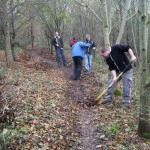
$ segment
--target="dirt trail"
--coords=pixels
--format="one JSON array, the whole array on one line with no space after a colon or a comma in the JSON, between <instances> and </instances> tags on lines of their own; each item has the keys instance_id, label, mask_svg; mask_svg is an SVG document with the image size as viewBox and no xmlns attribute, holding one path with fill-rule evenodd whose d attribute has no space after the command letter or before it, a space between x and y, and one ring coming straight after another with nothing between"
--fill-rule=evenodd
<instances>
[{"instance_id":1,"label":"dirt trail","mask_svg":"<svg viewBox=\"0 0 150 150\"><path fill-rule=\"evenodd\" d=\"M34 51L31 52L31 57L34 58L38 59L45 62L49 64L54 64L54 62L50 61L51 60L47 58L42 56L40 52Z\"/></svg>"},{"instance_id":2,"label":"dirt trail","mask_svg":"<svg viewBox=\"0 0 150 150\"><path fill-rule=\"evenodd\" d=\"M95 118L93 112L89 109L85 109L81 110L80 114L81 114L80 118L81 122L80 121L81 131L81 136L82 134L81 139L82 139L81 142L81 149L89 150L93 150L96 149L96 139L94 133L94 128L93 119Z\"/></svg>"},{"instance_id":3,"label":"dirt trail","mask_svg":"<svg viewBox=\"0 0 150 150\"><path fill-rule=\"evenodd\" d=\"M101 85L96 78L94 74L94 73L90 75L86 75L83 71L81 80L73 81L75 80L70 80L68 83L68 89L66 95L66 97L70 97L70 98L73 102L78 104L79 106L80 107L78 112L77 113L78 118L74 125L74 129L76 133L75 138L76 138L76 142L70 147L76 150L94 150L98 149L96 147L99 143L100 142L99 137L95 131L96 131L96 128L94 124L95 116L96 118L94 111L94 107L90 108L86 105L89 101L93 101L94 97L94 91L93 87L100 87ZM71 79L72 74L72 70L69 68L64 71L64 72L66 76L66 80Z\"/></svg>"},{"instance_id":4,"label":"dirt trail","mask_svg":"<svg viewBox=\"0 0 150 150\"><path fill-rule=\"evenodd\" d=\"M4 131L8 133L3 141L0 141L0 145L4 149L35 149L68 150L116 150L135 149L150 150L150 144L148 140L138 137L137 132L139 101L139 97L136 96L131 109L125 111L122 107L122 96L114 96L114 102L106 105L97 105L89 108L87 103L93 101L105 86L106 77L106 73L105 69L100 71L97 73L92 72L90 75L85 74L83 66L83 69L81 79L76 81L72 79L73 71L73 64L67 67L56 68L56 57L47 51L40 51L32 52L23 53L17 56L18 60L18 65L16 70L7 69L6 78L8 83L15 83L15 88L9 85L5 87L9 97L13 97L13 104L12 108L16 108L14 121L15 127L9 127L9 129ZM4 136L3 131L0 135Z\"/></svg>"},{"instance_id":5,"label":"dirt trail","mask_svg":"<svg viewBox=\"0 0 150 150\"><path fill-rule=\"evenodd\" d=\"M72 102L75 103L79 104L80 109L79 110L77 113L77 120L74 126L74 129L76 132L75 138L77 139L71 146L71 148L78 150L96 150L96 146L99 142L98 138L95 133L94 123L95 115L93 111L88 107L86 105L87 102L94 98L93 95L94 93L92 87L93 89L93 85L98 87L102 85L98 83L98 81L94 75L94 73L89 76L90 75L86 75L83 71L81 80L77 81L72 80L73 68L73 66L69 66L69 68L61 68L61 69L66 77L66 80L68 80L68 88L66 94L66 96L69 100L70 98ZM42 56L41 53L35 52L33 51L31 54L32 57L39 59L49 64L53 64L56 62L52 61L51 61L47 58Z\"/></svg>"}]
</instances>

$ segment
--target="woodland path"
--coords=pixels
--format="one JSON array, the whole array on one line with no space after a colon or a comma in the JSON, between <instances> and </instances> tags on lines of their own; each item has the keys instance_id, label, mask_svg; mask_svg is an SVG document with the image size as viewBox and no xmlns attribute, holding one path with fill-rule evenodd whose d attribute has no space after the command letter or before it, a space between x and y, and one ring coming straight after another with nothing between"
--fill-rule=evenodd
<instances>
[{"instance_id":1,"label":"woodland path","mask_svg":"<svg viewBox=\"0 0 150 150\"><path fill-rule=\"evenodd\" d=\"M71 65L67 68L63 67L62 66L61 71L64 75L64 79L66 80L65 99L66 97L65 105L75 110L75 114L76 118L73 122L73 127L72 140L68 140L69 150L113 150L132 149L135 147L131 144L141 140L137 137L135 125L134 125L137 120L134 113L137 112L137 104L135 100L133 103L133 108L129 110L122 109L121 97L114 97L115 101L113 104L106 105L101 105L97 104L96 106L92 107L88 107L87 105L90 101L94 101L96 96L102 91L102 86L104 86L103 82L107 80L107 75L106 77L105 72L101 72L100 76L94 71L89 75L85 74L84 69L82 70L81 80L76 81L72 80L73 69L73 65ZM45 53L43 52L42 56L40 53L32 55L37 58L41 59L45 64L45 62L56 68L59 74L59 69L55 67L55 58L51 59L51 61L45 57ZM138 150L139 149L148 150L150 146L146 146L143 148L142 144L140 143L136 146ZM101 76L101 81L99 80Z\"/></svg>"},{"instance_id":2,"label":"woodland path","mask_svg":"<svg viewBox=\"0 0 150 150\"><path fill-rule=\"evenodd\" d=\"M72 149L81 150L95 150L99 147L96 148L100 141L99 138L100 137L93 132L97 129L95 129L94 124L95 114L92 109L86 106L86 103L92 99L93 99L93 93L91 84L92 85L101 85L94 77L94 73L93 73L90 78L90 75L86 75L83 71L82 75L82 79L78 81L76 81L72 80L73 68L73 67L71 64L68 68L62 67L61 70L63 71L66 78L68 84L67 85L68 89L66 93L66 97L71 101L78 104L80 109L77 112L77 120L79 120L75 122L74 127L76 134L77 141L71 144ZM49 59L42 56L41 53L39 53L35 51L34 51L32 52L31 53L31 57L37 59L38 59L46 63L54 66L56 64L55 60L51 61ZM89 82L93 82L92 84ZM89 86L90 84L90 88Z\"/></svg>"},{"instance_id":3,"label":"woodland path","mask_svg":"<svg viewBox=\"0 0 150 150\"><path fill-rule=\"evenodd\" d=\"M67 67L56 68L56 62L55 55L50 54L48 51L44 51L28 50L28 52L18 54L17 59L17 69L6 69L4 62L4 55L0 54L1 65L4 69L6 83L12 83L6 85L2 92L4 91L5 97L11 98L11 108L13 108L15 118L14 119L14 126L9 127L2 132L2 137L4 137L3 133L5 133L5 140L0 142L2 149L16 149L39 150L133 150L150 150L150 144L148 140L138 137L137 132L139 105L138 91L134 91L134 99L132 103L132 108L128 110L124 110L122 107L122 96L114 96L114 102L107 105L102 105L98 104L92 107L88 107L89 102L94 101L96 96L105 88L107 79L107 69L104 68L97 72L93 68L93 72L89 75L85 73L83 68L81 79L76 81L72 79L73 70L73 66L71 63L71 58L66 60L71 64Z\"/></svg>"}]
</instances>

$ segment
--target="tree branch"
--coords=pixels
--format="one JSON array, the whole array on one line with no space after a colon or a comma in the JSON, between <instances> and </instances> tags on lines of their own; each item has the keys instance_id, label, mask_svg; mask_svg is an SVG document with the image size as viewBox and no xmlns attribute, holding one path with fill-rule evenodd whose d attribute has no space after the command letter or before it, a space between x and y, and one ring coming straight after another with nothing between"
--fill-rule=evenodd
<instances>
[{"instance_id":1,"label":"tree branch","mask_svg":"<svg viewBox=\"0 0 150 150\"><path fill-rule=\"evenodd\" d=\"M83 0L84 4L82 4L81 2L78 1L78 0L73 0L81 5L90 9L89 9L96 17L100 22L103 22L102 19L94 12L94 10ZM85 5L84 5L85 4Z\"/></svg>"},{"instance_id":2,"label":"tree branch","mask_svg":"<svg viewBox=\"0 0 150 150\"><path fill-rule=\"evenodd\" d=\"M130 19L137 14L137 12L131 16L125 20L129 20Z\"/></svg>"}]
</instances>

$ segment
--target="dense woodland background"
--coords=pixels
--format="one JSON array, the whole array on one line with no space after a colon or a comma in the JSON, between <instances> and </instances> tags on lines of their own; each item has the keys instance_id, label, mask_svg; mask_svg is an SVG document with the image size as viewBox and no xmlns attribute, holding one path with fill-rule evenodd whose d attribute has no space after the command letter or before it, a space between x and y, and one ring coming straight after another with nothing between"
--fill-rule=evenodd
<instances>
[{"instance_id":1,"label":"dense woodland background","mask_svg":"<svg viewBox=\"0 0 150 150\"><path fill-rule=\"evenodd\" d=\"M140 40L139 37L139 16L141 15L139 11L139 0L132 0L127 1L123 0L119 0L111 1L113 0L101 1L100 0L90 1L83 0L85 1L73 0L68 1L66 0L55 0L47 1L49 0L39 1L13 0L9 0L6 7L8 8L7 16L7 21L9 22L9 26L11 46L12 50L16 46L26 46L42 48L50 48L52 39L55 31L60 32L63 39L65 43L65 47L68 48L69 47L68 40L75 36L79 40L85 40L85 34L89 33L96 43L98 48L102 45L104 45L104 33L105 25L109 26L108 27L108 33L110 41L110 45L115 44L119 35L120 30L123 30L123 34L120 39L120 43L125 44L130 44L136 52L137 56L138 54ZM0 34L1 36L0 40L3 44L3 31L2 29ZM3 15L1 12L1 29L3 25ZM105 11L107 11L107 25L106 22ZM125 23L123 24L124 19L125 19ZM2 5L3 0L0 4ZM107 10L105 7L106 4ZM0 8L4 7L4 5Z\"/></svg>"},{"instance_id":2,"label":"dense woodland background","mask_svg":"<svg viewBox=\"0 0 150 150\"><path fill-rule=\"evenodd\" d=\"M150 16L150 0L53 0L0 0L0 149L32 149L77 150L81 149L92 150L102 149L103 150L131 150L135 149L150 150L150 145L149 139L150 137L150 79L149 75L150 71L150 36L149 32ZM99 48L102 46L108 47L114 44L130 44L137 58L137 63L133 67L134 71L133 86L133 107L129 110L123 110L121 106L121 95L114 94L115 103L106 107L99 105L89 108L85 106L85 102L92 100L106 87L107 83L108 71L103 60L99 55ZM76 82L71 80L71 75L73 68L71 61L71 49L68 41L74 37L78 40L85 41L85 34L90 34L96 45L97 50L94 55L93 66L93 73L89 76L82 73L83 82ZM55 51L51 43L55 31L59 32L64 42L64 47L69 67L58 70L55 63ZM120 83L116 90L121 91Z\"/></svg>"}]
</instances>

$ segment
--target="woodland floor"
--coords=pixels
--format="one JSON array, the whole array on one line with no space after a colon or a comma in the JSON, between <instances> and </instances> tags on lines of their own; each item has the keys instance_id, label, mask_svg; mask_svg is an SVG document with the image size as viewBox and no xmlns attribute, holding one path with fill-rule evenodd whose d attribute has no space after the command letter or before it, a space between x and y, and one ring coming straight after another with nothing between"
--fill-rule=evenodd
<instances>
[{"instance_id":1,"label":"woodland floor","mask_svg":"<svg viewBox=\"0 0 150 150\"><path fill-rule=\"evenodd\" d=\"M138 92L134 87L133 94L132 109L123 109L121 101L122 101L122 96L114 96L114 102L110 104L106 105L97 104L97 105L90 107L87 106L88 102L92 101L106 88L107 82L107 68L102 68L97 72L95 63L94 65L93 72L89 75L85 74L83 69L81 80L77 81L72 80L73 66L56 68L55 56L46 51L34 51L28 50L28 53L21 53L17 55L17 59L16 66L12 68L7 68L4 62L4 57L3 52L1 52L0 59L0 72L1 78L0 82L1 92L1 103L5 102L5 111L7 112L1 120L0 129L0 149L5 150L5 149L10 150L62 150L150 150L150 140L141 138L137 134L139 107L139 97Z\"/></svg>"}]
</instances>

